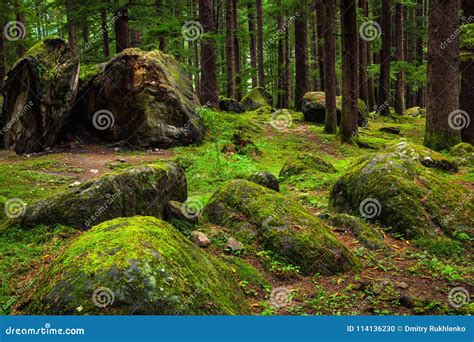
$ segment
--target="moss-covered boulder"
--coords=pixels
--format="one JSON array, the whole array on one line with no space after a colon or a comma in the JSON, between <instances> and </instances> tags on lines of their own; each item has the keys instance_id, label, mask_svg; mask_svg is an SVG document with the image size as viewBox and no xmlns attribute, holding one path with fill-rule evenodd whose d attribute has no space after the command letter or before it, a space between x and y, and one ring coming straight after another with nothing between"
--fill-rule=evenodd
<instances>
[{"instance_id":1,"label":"moss-covered boulder","mask_svg":"<svg viewBox=\"0 0 474 342\"><path fill-rule=\"evenodd\" d=\"M279 192L279 183L277 177L272 174L273 173L265 172L256 172L248 177L248 180L265 187L273 190Z\"/></svg>"},{"instance_id":2,"label":"moss-covered boulder","mask_svg":"<svg viewBox=\"0 0 474 342\"><path fill-rule=\"evenodd\" d=\"M280 177L286 177L300 175L304 175L310 173L320 172L327 173L333 173L337 171L332 164L319 157L312 154L301 154L296 156L295 156L288 159L283 166L279 174Z\"/></svg>"},{"instance_id":3,"label":"moss-covered boulder","mask_svg":"<svg viewBox=\"0 0 474 342\"><path fill-rule=\"evenodd\" d=\"M70 117L70 111L77 94L79 70L79 59L66 40L56 37L49 37L36 44L21 57L9 71L4 81L3 91L4 97L2 114L0 118L0 126L3 130L1 135L2 145L13 150L19 154L38 152L57 143L64 135L64 129L67 125Z\"/></svg>"},{"instance_id":4,"label":"moss-covered boulder","mask_svg":"<svg viewBox=\"0 0 474 342\"><path fill-rule=\"evenodd\" d=\"M251 111L263 107L272 107L273 103L273 99L271 94L261 87L254 88L242 98L241 103L244 106L245 110Z\"/></svg>"},{"instance_id":5,"label":"moss-covered boulder","mask_svg":"<svg viewBox=\"0 0 474 342\"><path fill-rule=\"evenodd\" d=\"M470 196L468 191L461 186L446 180L446 170L453 170L454 166L450 160L444 156L427 148L403 141L398 141L393 143L385 150L379 153L362 157L350 167L347 171L334 185L330 194L330 208L336 212L347 213L376 221L409 238L426 237L433 237L440 234L455 237L461 230L471 235L474 224L474 202L467 200Z\"/></svg>"},{"instance_id":6,"label":"moss-covered boulder","mask_svg":"<svg viewBox=\"0 0 474 342\"><path fill-rule=\"evenodd\" d=\"M16 309L24 314L61 315L79 314L84 315L106 314L111 315L129 315L133 314L166 315L248 314L250 311L231 269L228 265L202 251L166 222L152 217L135 216L131 218L120 218L105 222L86 232L73 242L41 273L31 289L25 295L25 299Z\"/></svg>"},{"instance_id":7,"label":"moss-covered boulder","mask_svg":"<svg viewBox=\"0 0 474 342\"><path fill-rule=\"evenodd\" d=\"M158 51L151 51L147 52L132 48L123 51L110 60L105 66L102 71L96 74L80 91L80 100L75 108L74 123L80 126L86 116L87 126L93 134L107 141L115 142L124 141L132 145L144 147L168 147L198 143L202 140L204 131L201 118L196 110L199 106L198 97L193 93L192 85L186 74L173 57Z\"/></svg>"},{"instance_id":8,"label":"moss-covered boulder","mask_svg":"<svg viewBox=\"0 0 474 342\"><path fill-rule=\"evenodd\" d=\"M325 123L325 114L326 110L325 105L325 92L309 92L304 95L302 102L302 110L305 120L306 121L321 124ZM358 101L359 113L359 117L358 121L360 127L366 124L368 120L368 116L367 107L363 100L359 99ZM336 100L337 123L339 125L341 117L342 107L342 98L340 95Z\"/></svg>"},{"instance_id":9,"label":"moss-covered boulder","mask_svg":"<svg viewBox=\"0 0 474 342\"><path fill-rule=\"evenodd\" d=\"M183 202L187 199L187 186L184 172L178 164L170 163L133 167L120 172L108 174L98 179L84 183L64 193L49 199L27 206L24 215L12 221L24 228L29 228L41 224L50 225L61 224L82 229L87 229L94 225L104 221L119 217L125 217L137 215L149 215L163 218L167 203L172 200Z\"/></svg>"},{"instance_id":10,"label":"moss-covered boulder","mask_svg":"<svg viewBox=\"0 0 474 342\"><path fill-rule=\"evenodd\" d=\"M450 154L455 157L455 159L458 165L466 166L470 166L474 165L474 148L471 144L467 143L459 143L451 148L450 150Z\"/></svg>"},{"instance_id":11,"label":"moss-covered boulder","mask_svg":"<svg viewBox=\"0 0 474 342\"><path fill-rule=\"evenodd\" d=\"M373 227L363 220L357 217L345 214L335 214L330 216L328 220L329 224L335 227L340 230L349 231L353 234L360 243L367 248L375 250L382 249L388 249L387 245L384 242L384 238L382 232Z\"/></svg>"},{"instance_id":12,"label":"moss-covered boulder","mask_svg":"<svg viewBox=\"0 0 474 342\"><path fill-rule=\"evenodd\" d=\"M219 109L223 111L231 112L236 113L241 113L245 112L245 107L241 103L236 100L232 98L228 98L221 96L219 96Z\"/></svg>"},{"instance_id":13,"label":"moss-covered boulder","mask_svg":"<svg viewBox=\"0 0 474 342\"><path fill-rule=\"evenodd\" d=\"M246 180L234 180L223 185L211 198L205 209L205 214L212 223L225 226L231 230L236 237L242 235L253 236L262 249L271 250L280 260L299 266L302 273L308 275L317 273L330 274L356 269L358 264L349 250L336 239L325 224L319 219L308 212L297 202L281 194Z\"/></svg>"}]
</instances>

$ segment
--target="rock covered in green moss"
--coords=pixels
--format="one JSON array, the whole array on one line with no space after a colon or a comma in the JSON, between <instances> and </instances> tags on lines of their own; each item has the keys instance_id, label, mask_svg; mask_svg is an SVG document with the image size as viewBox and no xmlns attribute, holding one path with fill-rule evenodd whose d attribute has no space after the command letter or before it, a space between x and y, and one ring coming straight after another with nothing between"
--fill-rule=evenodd
<instances>
[{"instance_id":1,"label":"rock covered in green moss","mask_svg":"<svg viewBox=\"0 0 474 342\"><path fill-rule=\"evenodd\" d=\"M403 141L396 141L385 150L379 153L362 157L348 169L346 173L335 183L330 194L330 209L342 213L347 213L376 221L409 238L426 237L444 234L451 237L455 237L458 231L471 231L474 226L474 202L469 200L469 192L461 186L447 181L442 172L447 169L452 170L454 166L450 160L444 156L427 148Z\"/></svg>"},{"instance_id":2,"label":"rock covered in green moss","mask_svg":"<svg viewBox=\"0 0 474 342\"><path fill-rule=\"evenodd\" d=\"M67 41L57 37L48 37L36 44L21 57L10 70L5 78L3 87L4 101L0 125L3 129L2 133L3 145L19 154L39 152L57 143L63 137L64 129L69 121L71 107L75 100L78 88L79 66L79 59Z\"/></svg>"},{"instance_id":3,"label":"rock covered in green moss","mask_svg":"<svg viewBox=\"0 0 474 342\"><path fill-rule=\"evenodd\" d=\"M271 94L262 87L255 87L242 98L241 103L247 111L252 111L262 107L272 107L273 103L273 99Z\"/></svg>"},{"instance_id":4,"label":"rock covered in green moss","mask_svg":"<svg viewBox=\"0 0 474 342\"><path fill-rule=\"evenodd\" d=\"M241 103L236 100L232 98L228 98L221 96L219 96L219 109L223 111L238 113L242 113L245 112L245 107Z\"/></svg>"},{"instance_id":5,"label":"rock covered in green moss","mask_svg":"<svg viewBox=\"0 0 474 342\"><path fill-rule=\"evenodd\" d=\"M90 315L94 314L123 315L139 314L164 315L249 314L249 308L230 267L216 258L202 251L167 223L152 217L135 216L131 218L120 218L105 222L86 232L73 242L43 271L18 308L24 314L77 314Z\"/></svg>"},{"instance_id":6,"label":"rock covered in green moss","mask_svg":"<svg viewBox=\"0 0 474 342\"><path fill-rule=\"evenodd\" d=\"M213 195L205 209L205 214L212 223L225 226L232 230L236 237L243 235L249 236L254 235L261 248L271 251L282 260L300 267L303 274L314 274L318 272L325 274L333 274L358 268L357 263L352 254L333 236L328 227L319 219L308 212L297 202L281 194L246 180L234 180L225 184Z\"/></svg>"},{"instance_id":7,"label":"rock covered in green moss","mask_svg":"<svg viewBox=\"0 0 474 342\"><path fill-rule=\"evenodd\" d=\"M386 244L383 242L384 238L382 233L368 224L363 220L357 217L345 214L335 214L330 216L329 221L330 224L335 227L352 232L359 242L364 246L370 249L376 250L380 249L387 248Z\"/></svg>"},{"instance_id":8,"label":"rock covered in green moss","mask_svg":"<svg viewBox=\"0 0 474 342\"><path fill-rule=\"evenodd\" d=\"M199 106L198 98L194 93L190 80L174 58L157 50L145 52L135 48L130 48L123 51L110 60L105 66L102 71L98 73L80 90L80 100L75 109L74 122L83 123L85 114L87 118L87 125L95 135L107 141L117 142L124 140L130 144L145 147L168 147L198 143L202 140L204 131L202 121L196 110Z\"/></svg>"},{"instance_id":9,"label":"rock covered in green moss","mask_svg":"<svg viewBox=\"0 0 474 342\"><path fill-rule=\"evenodd\" d=\"M291 157L286 161L281 170L279 174L280 177L286 177L298 175L303 175L316 172L333 173L337 171L332 164L319 157L312 154L306 153Z\"/></svg>"},{"instance_id":10,"label":"rock covered in green moss","mask_svg":"<svg viewBox=\"0 0 474 342\"><path fill-rule=\"evenodd\" d=\"M248 180L265 187L276 191L279 192L279 184L278 180L272 173L266 172L258 172L253 174L248 177Z\"/></svg>"},{"instance_id":11,"label":"rock covered in green moss","mask_svg":"<svg viewBox=\"0 0 474 342\"><path fill-rule=\"evenodd\" d=\"M64 193L54 197L26 207L25 214L13 221L25 229L41 224L50 225L61 224L82 229L87 229L94 225L104 221L119 217L125 217L137 215L150 215L163 218L166 204L173 199L182 202L187 199L187 186L184 172L178 164L174 163L167 164L155 164L133 167L116 173L112 173L82 184Z\"/></svg>"},{"instance_id":12,"label":"rock covered in green moss","mask_svg":"<svg viewBox=\"0 0 474 342\"><path fill-rule=\"evenodd\" d=\"M459 165L465 165L469 166L474 165L474 148L471 144L467 143L459 143L451 148L450 150L450 154L455 157L456 161Z\"/></svg>"}]
</instances>

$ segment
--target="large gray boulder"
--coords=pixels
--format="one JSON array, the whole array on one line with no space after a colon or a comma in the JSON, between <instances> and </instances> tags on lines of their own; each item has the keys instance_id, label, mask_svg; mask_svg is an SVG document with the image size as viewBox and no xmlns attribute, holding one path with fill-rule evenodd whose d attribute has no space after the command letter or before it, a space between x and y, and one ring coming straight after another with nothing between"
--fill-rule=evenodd
<instances>
[{"instance_id":1,"label":"large gray boulder","mask_svg":"<svg viewBox=\"0 0 474 342\"><path fill-rule=\"evenodd\" d=\"M68 42L58 37L44 39L35 45L21 58L14 65L5 78L3 90L4 97L3 108L0 122L2 131L0 131L2 145L15 151L19 154L38 152L57 143L62 137L70 116L70 112L78 90L79 62L78 57L70 46Z\"/></svg>"},{"instance_id":2,"label":"large gray boulder","mask_svg":"<svg viewBox=\"0 0 474 342\"><path fill-rule=\"evenodd\" d=\"M146 52L133 48L122 51L104 66L103 70L90 79L80 92L81 100L75 110L74 123L82 123L85 119L93 133L106 141L113 142L124 141L131 145L143 147L168 147L198 143L202 140L204 131L201 119L196 111L200 104L197 97L193 91L191 82L173 57L158 51Z\"/></svg>"}]
</instances>

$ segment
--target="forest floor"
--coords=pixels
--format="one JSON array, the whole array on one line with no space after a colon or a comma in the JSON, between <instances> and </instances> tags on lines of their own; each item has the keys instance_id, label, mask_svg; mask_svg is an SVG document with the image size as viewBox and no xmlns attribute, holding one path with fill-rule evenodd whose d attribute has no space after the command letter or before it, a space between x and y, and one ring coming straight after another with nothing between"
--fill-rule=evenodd
<instances>
[{"instance_id":1,"label":"forest floor","mask_svg":"<svg viewBox=\"0 0 474 342\"><path fill-rule=\"evenodd\" d=\"M363 155L376 152L391 140L405 138L421 145L425 123L422 117L373 118L367 128L361 128L360 139L367 148L340 143L334 136L323 133L323 127L304 123L301 113L293 113L293 124L285 130L278 130L270 125L270 115L253 112L242 114L216 113L209 111L203 116L208 130L204 143L199 146L178 147L168 150L132 151L85 143L80 137L68 145L41 155L17 156L9 151L0 151L0 204L11 198L20 198L28 204L59 193L69 188L72 184L93 179L111 171L165 159L176 159L186 168L189 196L201 201L205 205L214 191L226 181L237 178L244 178L257 171L267 171L277 175L288 157L299 152L310 152L332 163L339 172L305 177L293 177L280 182L281 192L296 199L316 216L327 209L330 188L353 161ZM459 285L474 293L473 253L454 244L443 249L436 246L421 249L400 237L385 233L385 241L390 250L371 251L363 247L350 232L342 232L334 227L333 232L339 240L360 257L363 263L362 271L329 276L315 275L310 277L301 275L297 267L276 262L264 251L238 255L260 271L264 279L256 279L250 275L240 283L255 313L264 315L279 314L464 314L473 311L472 305L455 309L448 304L448 291ZM8 314L29 286L37 271L47 265L68 241L82 233L68 227L58 226L53 229L40 226L28 231L12 229L0 233L0 314ZM230 143L235 132L243 132L257 147L242 154L222 151L223 146ZM470 190L474 190L474 174L465 167L457 173L444 175L446 181L461 184ZM269 298L270 290L283 286L291 295L291 300L283 307L274 306ZM207 252L222 255L227 232L224 228L212 226L221 233L211 237L212 243ZM400 135L379 131L384 126L396 126L400 128ZM196 228L206 231L210 225L203 219Z\"/></svg>"}]
</instances>

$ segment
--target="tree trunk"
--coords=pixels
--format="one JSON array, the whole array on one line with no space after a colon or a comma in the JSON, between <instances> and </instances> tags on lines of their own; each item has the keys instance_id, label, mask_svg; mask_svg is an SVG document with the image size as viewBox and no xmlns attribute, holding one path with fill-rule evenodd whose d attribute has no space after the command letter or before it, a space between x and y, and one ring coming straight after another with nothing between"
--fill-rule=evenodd
<instances>
[{"instance_id":1,"label":"tree trunk","mask_svg":"<svg viewBox=\"0 0 474 342\"><path fill-rule=\"evenodd\" d=\"M115 22L116 49L116 53L119 53L125 49L129 47L129 37L128 14L128 9L129 8L125 7L118 10L116 14L117 19Z\"/></svg>"},{"instance_id":2,"label":"tree trunk","mask_svg":"<svg viewBox=\"0 0 474 342\"><path fill-rule=\"evenodd\" d=\"M67 19L68 39L70 44L73 49L75 50L77 46L76 31L75 25L74 24L72 20L73 8L73 0L66 0L66 11Z\"/></svg>"},{"instance_id":3,"label":"tree trunk","mask_svg":"<svg viewBox=\"0 0 474 342\"><path fill-rule=\"evenodd\" d=\"M291 63L290 59L291 55L290 30L290 28L289 27L285 32L285 75L284 77L286 81L284 85L285 87L284 94L286 106L286 108L290 108L291 98L291 88L292 90L291 83L291 76L290 67Z\"/></svg>"},{"instance_id":4,"label":"tree trunk","mask_svg":"<svg viewBox=\"0 0 474 342\"><path fill-rule=\"evenodd\" d=\"M377 108L377 112L383 115L389 115L390 113L389 107L390 101L390 73L391 51L392 46L391 27L392 18L391 9L391 0L382 0L381 30L382 36L382 47L380 55L381 65L378 91Z\"/></svg>"},{"instance_id":5,"label":"tree trunk","mask_svg":"<svg viewBox=\"0 0 474 342\"><path fill-rule=\"evenodd\" d=\"M214 38L204 35L201 41L201 92L200 97L201 103L217 108L218 108L217 81L216 74L216 64L215 45ZM211 0L199 0L199 21L203 27L204 34L213 32L214 28L212 13L212 4Z\"/></svg>"},{"instance_id":6,"label":"tree trunk","mask_svg":"<svg viewBox=\"0 0 474 342\"><path fill-rule=\"evenodd\" d=\"M422 30L424 26L423 2L423 0L418 0L416 12L416 16L417 30ZM421 35L418 35L416 46L417 62L419 68L423 63L424 58L423 47L423 39ZM416 104L421 107L425 107L424 98L424 91L423 86L420 86L417 92L416 100Z\"/></svg>"},{"instance_id":7,"label":"tree trunk","mask_svg":"<svg viewBox=\"0 0 474 342\"><path fill-rule=\"evenodd\" d=\"M316 4L317 28L317 41L318 47L320 52L318 56L319 74L321 90L325 92L325 75L324 58L324 54L323 49L325 33L324 28L326 27L325 20L324 11L325 11L324 7L324 3L325 2L321 1ZM334 32L335 35L335 29Z\"/></svg>"},{"instance_id":8,"label":"tree trunk","mask_svg":"<svg viewBox=\"0 0 474 342\"><path fill-rule=\"evenodd\" d=\"M404 59L404 34L403 30L404 12L403 5L397 2L396 9L396 35L396 58L398 62L403 61ZM404 74L403 70L399 69L397 75L395 97L395 112L399 115L403 115L405 108L405 89Z\"/></svg>"},{"instance_id":9,"label":"tree trunk","mask_svg":"<svg viewBox=\"0 0 474 342\"><path fill-rule=\"evenodd\" d=\"M109 37L107 23L107 12L104 8L101 12L101 23L103 42L103 50L105 58L110 56Z\"/></svg>"},{"instance_id":10,"label":"tree trunk","mask_svg":"<svg viewBox=\"0 0 474 342\"><path fill-rule=\"evenodd\" d=\"M233 19L232 24L233 22L234 48L234 56L235 70L236 96L235 96L238 101L240 101L242 97L242 91L241 68L241 62L240 45L238 35L238 11L237 0L233 0Z\"/></svg>"},{"instance_id":11,"label":"tree trunk","mask_svg":"<svg viewBox=\"0 0 474 342\"><path fill-rule=\"evenodd\" d=\"M227 77L227 96L230 98L235 98L235 60L234 37L234 26L233 21L234 17L233 12L234 11L233 4L233 0L226 0L226 59L227 71L226 69Z\"/></svg>"},{"instance_id":12,"label":"tree trunk","mask_svg":"<svg viewBox=\"0 0 474 342\"><path fill-rule=\"evenodd\" d=\"M301 110L301 105L302 99L304 95L308 90L308 78L307 55L307 28L305 15L300 13L300 15L296 18L295 23L295 93L295 106L297 110Z\"/></svg>"},{"instance_id":13,"label":"tree trunk","mask_svg":"<svg viewBox=\"0 0 474 342\"><path fill-rule=\"evenodd\" d=\"M458 0L429 0L429 28L428 61L427 93L428 99L424 145L434 150L440 151L451 147L461 141L460 127L458 126L459 118L469 119L459 112L460 106L460 82L459 71L460 65L459 52L459 34L454 37L453 32L458 32L459 28L458 14L459 6ZM446 37L451 37L450 42L446 43Z\"/></svg>"},{"instance_id":14,"label":"tree trunk","mask_svg":"<svg viewBox=\"0 0 474 342\"><path fill-rule=\"evenodd\" d=\"M278 36L278 56L277 71L278 69L277 76L277 108L285 108L284 99L284 90L285 84L284 86L285 62L285 41L284 36ZM276 32L283 32L283 19L281 13L282 12L278 12L277 21L277 25ZM277 0L276 5L277 7L281 6L281 1Z\"/></svg>"},{"instance_id":15,"label":"tree trunk","mask_svg":"<svg viewBox=\"0 0 474 342\"><path fill-rule=\"evenodd\" d=\"M337 133L337 120L336 97L336 38L335 34L336 18L336 4L335 0L329 0L318 9L325 11L320 15L325 17L323 32L324 32L324 71L325 79L324 77L325 101L326 111L324 132L331 134Z\"/></svg>"},{"instance_id":16,"label":"tree trunk","mask_svg":"<svg viewBox=\"0 0 474 342\"><path fill-rule=\"evenodd\" d=\"M317 78L317 73L319 69L319 64L318 66L319 59L318 55L323 52L318 49L317 30L316 17L316 13L311 13L311 25L310 23L311 30L311 40L310 38L311 46L311 73L312 89L316 91L320 91L321 89L318 77Z\"/></svg>"},{"instance_id":17,"label":"tree trunk","mask_svg":"<svg viewBox=\"0 0 474 342\"><path fill-rule=\"evenodd\" d=\"M249 40L250 60L250 64L252 69L251 74L252 86L253 88L257 87L257 73L256 75L257 69L256 53L255 24L255 16L253 3L249 2L248 5L248 13L249 35Z\"/></svg>"},{"instance_id":18,"label":"tree trunk","mask_svg":"<svg viewBox=\"0 0 474 342\"><path fill-rule=\"evenodd\" d=\"M256 0L257 14L257 53L258 75L258 85L261 87L265 87L264 67L263 48L263 25L262 4L262 0Z\"/></svg>"},{"instance_id":19,"label":"tree trunk","mask_svg":"<svg viewBox=\"0 0 474 342\"><path fill-rule=\"evenodd\" d=\"M472 57L474 56L474 51L465 51L468 53L468 57L461 60L461 85L460 108L470 115L470 124L462 129L461 132L462 141L469 143L474 145L474 61ZM462 0L463 15L467 18L474 16L474 2L471 0Z\"/></svg>"},{"instance_id":20,"label":"tree trunk","mask_svg":"<svg viewBox=\"0 0 474 342\"><path fill-rule=\"evenodd\" d=\"M341 121L339 131L339 136L343 142L352 142L357 133L358 127L358 58L357 35L356 4L351 0L341 0L341 11L342 17L341 19L342 29L342 110Z\"/></svg>"},{"instance_id":21,"label":"tree trunk","mask_svg":"<svg viewBox=\"0 0 474 342\"><path fill-rule=\"evenodd\" d=\"M163 11L163 1L161 0L155 0L155 5L158 18L162 19ZM159 48L162 52L165 48L165 38L163 34L160 34L158 38L159 40Z\"/></svg>"},{"instance_id":22,"label":"tree trunk","mask_svg":"<svg viewBox=\"0 0 474 342\"><path fill-rule=\"evenodd\" d=\"M15 0L14 6L15 8L16 17L16 21L23 25L24 28L25 26L25 20L24 16L23 5L20 0ZM22 57L26 51L26 48L22 38L20 38L17 45L18 49L18 53L19 57ZM3 32L0 33L3 34Z\"/></svg>"},{"instance_id":23,"label":"tree trunk","mask_svg":"<svg viewBox=\"0 0 474 342\"><path fill-rule=\"evenodd\" d=\"M368 44L367 40L363 39L360 34L358 35L359 41L359 96L368 106L369 100L369 90L368 77L367 64L368 66L367 57ZM364 17L367 18L368 14L368 9L367 0L359 0L359 6Z\"/></svg>"}]
</instances>

